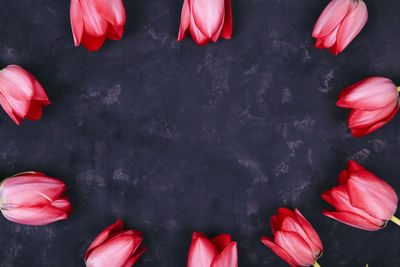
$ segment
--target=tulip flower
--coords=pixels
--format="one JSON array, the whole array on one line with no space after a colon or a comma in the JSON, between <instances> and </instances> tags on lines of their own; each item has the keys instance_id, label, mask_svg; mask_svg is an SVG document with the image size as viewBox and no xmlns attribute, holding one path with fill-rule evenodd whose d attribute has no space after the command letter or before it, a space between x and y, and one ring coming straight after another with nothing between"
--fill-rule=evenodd
<instances>
[{"instance_id":1,"label":"tulip flower","mask_svg":"<svg viewBox=\"0 0 400 267\"><path fill-rule=\"evenodd\" d=\"M211 41L216 42L220 36L225 39L230 39L232 34L232 21L231 0L184 0L181 16L181 23L178 37L178 41L182 41L190 31L193 41L202 47Z\"/></svg>"},{"instance_id":2,"label":"tulip flower","mask_svg":"<svg viewBox=\"0 0 400 267\"><path fill-rule=\"evenodd\" d=\"M85 256L85 262L87 267L107 267L111 266L116 267L131 267L138 260L142 253L146 251L146 247L141 246L142 238L142 233L135 230L123 230L123 223L119 218L117 222L107 228L97 236L88 249Z\"/></svg>"},{"instance_id":3,"label":"tulip flower","mask_svg":"<svg viewBox=\"0 0 400 267\"><path fill-rule=\"evenodd\" d=\"M332 54L336 55L343 51L360 32L366 23L368 18L368 13L366 5L362 0L333 0L325 8L319 18L314 28L312 36L317 39L315 46L318 48L322 49L326 48L330 50Z\"/></svg>"},{"instance_id":4,"label":"tulip flower","mask_svg":"<svg viewBox=\"0 0 400 267\"><path fill-rule=\"evenodd\" d=\"M74 40L76 46L82 43L89 51L94 51L99 49L103 44L105 39L118 40L122 38L124 31L124 26L126 19L126 12L122 0L71 0L70 11L70 17Z\"/></svg>"},{"instance_id":5,"label":"tulip flower","mask_svg":"<svg viewBox=\"0 0 400 267\"><path fill-rule=\"evenodd\" d=\"M323 255L323 247L321 241L318 235L311 225L296 208L294 212L286 208L279 208L277 215L271 217L270 223L274 235L274 239L266 237L262 237L261 241L280 257L292 266L319 266L316 260Z\"/></svg>"},{"instance_id":6,"label":"tulip flower","mask_svg":"<svg viewBox=\"0 0 400 267\"><path fill-rule=\"evenodd\" d=\"M192 236L192 240L191 245L189 250L188 261L187 267L238 267L237 243L232 241L231 237L227 234L222 234L212 239L208 239L204 234L198 232L194 232Z\"/></svg>"},{"instance_id":7,"label":"tulip flower","mask_svg":"<svg viewBox=\"0 0 400 267\"><path fill-rule=\"evenodd\" d=\"M389 79L381 77L370 77L359 82L345 89L339 94L337 104L340 107L350 109L352 110L348 119L348 124L354 137L358 137L363 136L383 126L394 117L399 107L398 90L392 81Z\"/></svg>"},{"instance_id":8,"label":"tulip flower","mask_svg":"<svg viewBox=\"0 0 400 267\"><path fill-rule=\"evenodd\" d=\"M0 71L0 104L13 121L19 125L21 124L24 118L31 120L38 120L42 114L42 106L46 106L50 104L50 102L41 84L28 72L22 68L16 65L10 65Z\"/></svg>"},{"instance_id":9,"label":"tulip flower","mask_svg":"<svg viewBox=\"0 0 400 267\"><path fill-rule=\"evenodd\" d=\"M24 172L6 179L0 184L0 209L5 218L11 221L22 224L31 225L46 225L56 221L66 219L72 212L71 205L68 199L63 193L67 188L61 180L49 177L42 173L36 172Z\"/></svg>"},{"instance_id":10,"label":"tulip flower","mask_svg":"<svg viewBox=\"0 0 400 267\"><path fill-rule=\"evenodd\" d=\"M370 231L375 231L385 227L389 219L400 226L400 220L393 216L397 209L398 198L396 193L391 186L368 171L354 161L349 161L347 165L347 169L341 172L339 176L339 185L324 192L321 197L335 208L335 211L327 210L323 211L323 214L329 217L354 227Z\"/></svg>"}]
</instances>

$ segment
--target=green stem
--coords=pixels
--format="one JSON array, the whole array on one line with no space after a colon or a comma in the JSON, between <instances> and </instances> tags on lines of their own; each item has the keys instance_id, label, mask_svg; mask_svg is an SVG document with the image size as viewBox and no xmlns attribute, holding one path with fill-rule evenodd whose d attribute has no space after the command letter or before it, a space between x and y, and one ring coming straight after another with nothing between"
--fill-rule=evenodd
<instances>
[{"instance_id":1,"label":"green stem","mask_svg":"<svg viewBox=\"0 0 400 267\"><path fill-rule=\"evenodd\" d=\"M321 267L318 263L316 260L313 266L316 267Z\"/></svg>"},{"instance_id":2,"label":"green stem","mask_svg":"<svg viewBox=\"0 0 400 267\"><path fill-rule=\"evenodd\" d=\"M392 216L391 220L390 218L391 221L399 226L400 226L400 219L394 216Z\"/></svg>"}]
</instances>

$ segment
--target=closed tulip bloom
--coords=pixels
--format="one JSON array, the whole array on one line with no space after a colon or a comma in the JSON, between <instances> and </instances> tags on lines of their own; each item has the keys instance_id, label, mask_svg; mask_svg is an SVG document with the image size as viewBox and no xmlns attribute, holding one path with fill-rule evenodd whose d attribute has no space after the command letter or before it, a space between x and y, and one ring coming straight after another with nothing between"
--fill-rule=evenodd
<instances>
[{"instance_id":1,"label":"closed tulip bloom","mask_svg":"<svg viewBox=\"0 0 400 267\"><path fill-rule=\"evenodd\" d=\"M194 232L192 236L192 240L191 245L189 250L188 261L187 267L238 267L237 243L232 241L231 237L227 234L222 234L212 239L208 239L204 234L198 232Z\"/></svg>"},{"instance_id":2,"label":"closed tulip bloom","mask_svg":"<svg viewBox=\"0 0 400 267\"><path fill-rule=\"evenodd\" d=\"M70 11L70 17L74 40L76 46L82 43L89 51L94 51L99 49L103 44L105 39L118 40L122 38L124 31L124 26L126 19L126 12L122 0L71 0Z\"/></svg>"},{"instance_id":3,"label":"closed tulip bloom","mask_svg":"<svg viewBox=\"0 0 400 267\"><path fill-rule=\"evenodd\" d=\"M72 212L71 205L64 193L67 188L63 182L54 178L48 177L44 174L37 172L25 172L6 179L0 184L0 209L5 218L11 221L22 224L31 225L46 225L56 221L66 219Z\"/></svg>"},{"instance_id":4,"label":"closed tulip bloom","mask_svg":"<svg viewBox=\"0 0 400 267\"><path fill-rule=\"evenodd\" d=\"M385 227L388 221L391 220L398 224L399 220L393 216L397 209L398 198L396 193L391 186L368 171L354 161L349 161L347 165L347 169L341 172L339 176L339 185L324 192L321 197L335 208L335 210L326 210L322 213L329 217L354 227L370 231L375 231Z\"/></svg>"},{"instance_id":5,"label":"closed tulip bloom","mask_svg":"<svg viewBox=\"0 0 400 267\"><path fill-rule=\"evenodd\" d=\"M0 71L0 104L13 121L19 125L21 124L24 118L31 120L38 120L42 114L42 106L46 106L50 104L50 102L41 84L28 72L22 68L16 65L10 65Z\"/></svg>"},{"instance_id":6,"label":"closed tulip bloom","mask_svg":"<svg viewBox=\"0 0 400 267\"><path fill-rule=\"evenodd\" d=\"M370 77L359 82L345 89L339 94L337 104L340 107L350 109L352 110L348 119L348 124L353 136L358 137L363 136L383 126L394 117L399 107L398 91L394 83L389 79L382 77Z\"/></svg>"},{"instance_id":7,"label":"closed tulip bloom","mask_svg":"<svg viewBox=\"0 0 400 267\"><path fill-rule=\"evenodd\" d=\"M178 41L183 40L190 31L190 33L195 43L199 45L203 46L210 42L210 40L216 42L220 36L225 39L230 39L232 34L232 21L231 0L184 0L181 16L181 21L178 39Z\"/></svg>"},{"instance_id":8,"label":"closed tulip bloom","mask_svg":"<svg viewBox=\"0 0 400 267\"><path fill-rule=\"evenodd\" d=\"M317 39L315 46L321 49L327 48L335 55L336 55L343 51L360 32L366 23L368 18L368 13L366 5L362 0L333 0L325 8L319 18L314 28L312 36Z\"/></svg>"},{"instance_id":9,"label":"closed tulip bloom","mask_svg":"<svg viewBox=\"0 0 400 267\"><path fill-rule=\"evenodd\" d=\"M294 212L286 208L279 208L277 215L271 217L270 223L274 235L274 239L266 237L262 237L261 241L272 250L280 257L292 266L319 266L319 264L315 261L322 256L323 248L321 241L318 235L311 225L296 208Z\"/></svg>"},{"instance_id":10,"label":"closed tulip bloom","mask_svg":"<svg viewBox=\"0 0 400 267\"><path fill-rule=\"evenodd\" d=\"M145 247L141 246L142 239L142 233L135 230L123 230L123 225L122 221L118 219L117 222L107 228L97 236L88 249L85 256L85 262L87 267L132 267L134 264L146 249Z\"/></svg>"}]
</instances>

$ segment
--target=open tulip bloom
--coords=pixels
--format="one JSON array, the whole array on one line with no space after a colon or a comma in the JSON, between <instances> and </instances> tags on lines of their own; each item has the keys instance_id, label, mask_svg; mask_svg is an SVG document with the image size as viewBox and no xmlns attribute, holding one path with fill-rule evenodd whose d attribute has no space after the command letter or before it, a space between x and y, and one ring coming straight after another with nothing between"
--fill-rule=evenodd
<instances>
[{"instance_id":1,"label":"open tulip bloom","mask_svg":"<svg viewBox=\"0 0 400 267\"><path fill-rule=\"evenodd\" d=\"M390 79L382 77L370 77L348 87L341 92L338 97L337 106L352 110L348 119L348 124L352 134L356 137L363 136L383 126L395 116L399 108L399 102L398 89L396 86Z\"/></svg>"},{"instance_id":2,"label":"open tulip bloom","mask_svg":"<svg viewBox=\"0 0 400 267\"><path fill-rule=\"evenodd\" d=\"M41 84L28 72L22 68L16 65L10 65L0 71L0 104L13 121L19 125L21 124L24 118L31 120L38 120L42 114L42 106L46 106L50 104L50 102Z\"/></svg>"},{"instance_id":3,"label":"open tulip bloom","mask_svg":"<svg viewBox=\"0 0 400 267\"><path fill-rule=\"evenodd\" d=\"M212 239L208 239L204 234L198 232L194 232L192 236L192 240L191 245L189 250L188 261L187 267L238 267L237 244L236 242L232 242L232 240L230 236L226 234L222 234Z\"/></svg>"},{"instance_id":4,"label":"open tulip bloom","mask_svg":"<svg viewBox=\"0 0 400 267\"><path fill-rule=\"evenodd\" d=\"M68 199L63 193L67 188L62 181L47 176L38 172L24 172L6 179L0 184L0 209L5 218L14 222L29 225L45 225L60 220L66 219L72 212L71 204Z\"/></svg>"},{"instance_id":5,"label":"open tulip bloom","mask_svg":"<svg viewBox=\"0 0 400 267\"><path fill-rule=\"evenodd\" d=\"M329 217L354 227L370 231L375 231L384 228L390 219L392 221L400 226L400 220L394 216L397 209L398 198L396 193L391 186L368 171L354 161L349 161L347 165L347 169L341 172L339 176L339 185L324 192L321 197L335 208L335 210L326 210L322 213Z\"/></svg>"},{"instance_id":6,"label":"open tulip bloom","mask_svg":"<svg viewBox=\"0 0 400 267\"><path fill-rule=\"evenodd\" d=\"M279 208L277 215L271 217L270 223L274 235L274 239L266 237L262 237L261 241L272 250L280 257L293 267L300 266L319 266L316 260L323 255L323 247L321 241L318 235L311 225L296 208L294 212L286 208Z\"/></svg>"},{"instance_id":7,"label":"open tulip bloom","mask_svg":"<svg viewBox=\"0 0 400 267\"><path fill-rule=\"evenodd\" d=\"M145 247L141 245L142 239L142 233L135 230L123 230L123 225L122 221L118 219L117 222L107 228L97 236L88 249L85 256L85 262L87 267L131 267L138 260L142 253L146 251Z\"/></svg>"},{"instance_id":8,"label":"open tulip bloom","mask_svg":"<svg viewBox=\"0 0 400 267\"><path fill-rule=\"evenodd\" d=\"M126 19L126 12L122 0L71 0L70 9L70 17L74 40L76 46L82 43L89 51L94 51L99 49L104 43L105 39L118 40L122 38L124 31L124 26Z\"/></svg>"},{"instance_id":9,"label":"open tulip bloom","mask_svg":"<svg viewBox=\"0 0 400 267\"><path fill-rule=\"evenodd\" d=\"M336 55L343 51L360 32L366 23L368 18L368 12L365 3L361 0L333 0L325 8L317 21L312 34L317 40L315 46L321 49L329 48L332 54Z\"/></svg>"},{"instance_id":10,"label":"open tulip bloom","mask_svg":"<svg viewBox=\"0 0 400 267\"><path fill-rule=\"evenodd\" d=\"M178 39L178 41L182 41L190 31L193 41L202 47L211 41L216 42L220 36L225 39L230 39L232 34L232 21L231 0L184 0L181 15L181 21Z\"/></svg>"}]
</instances>

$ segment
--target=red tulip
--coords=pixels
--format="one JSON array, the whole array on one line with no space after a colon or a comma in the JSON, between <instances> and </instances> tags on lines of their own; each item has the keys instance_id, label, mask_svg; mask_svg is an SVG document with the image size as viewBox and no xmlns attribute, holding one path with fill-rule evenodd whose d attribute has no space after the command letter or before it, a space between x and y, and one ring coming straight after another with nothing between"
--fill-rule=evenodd
<instances>
[{"instance_id":1,"label":"red tulip","mask_svg":"<svg viewBox=\"0 0 400 267\"><path fill-rule=\"evenodd\" d=\"M339 107L352 109L348 121L353 136L358 137L363 136L383 126L394 117L399 107L398 91L393 82L389 79L381 77L370 77L359 82L343 90L339 95L337 104Z\"/></svg>"},{"instance_id":2,"label":"red tulip","mask_svg":"<svg viewBox=\"0 0 400 267\"><path fill-rule=\"evenodd\" d=\"M237 244L236 242L232 242L232 240L230 236L226 234L222 234L210 240L203 234L198 232L194 232L192 236L192 240L191 245L189 250L188 261L187 267L238 267Z\"/></svg>"},{"instance_id":3,"label":"red tulip","mask_svg":"<svg viewBox=\"0 0 400 267\"><path fill-rule=\"evenodd\" d=\"M232 21L231 0L184 0L181 16L181 21L178 39L178 41L182 41L187 35L189 31L196 44L203 46L210 42L210 40L216 42L220 36L225 39L230 39L232 34Z\"/></svg>"},{"instance_id":4,"label":"red tulip","mask_svg":"<svg viewBox=\"0 0 400 267\"><path fill-rule=\"evenodd\" d=\"M320 16L314 28L312 36L317 38L315 46L321 49L328 48L332 53L336 55L343 51L360 32L366 23L368 18L368 13L366 5L362 0L332 0L326 7Z\"/></svg>"},{"instance_id":5,"label":"red tulip","mask_svg":"<svg viewBox=\"0 0 400 267\"><path fill-rule=\"evenodd\" d=\"M266 237L262 237L261 241L270 248L280 257L292 266L311 266L309 265L319 266L316 260L323 254L323 247L320 239L318 235L311 225L296 208L294 212L286 208L279 208L277 215L271 217L270 223L274 235L274 239Z\"/></svg>"},{"instance_id":6,"label":"red tulip","mask_svg":"<svg viewBox=\"0 0 400 267\"><path fill-rule=\"evenodd\" d=\"M70 11L70 19L74 38L75 46L77 46L81 43L90 51L98 50L103 44L105 39L118 40L122 38L124 31L124 26L126 19L126 15L124 6L122 0L71 0Z\"/></svg>"},{"instance_id":7,"label":"red tulip","mask_svg":"<svg viewBox=\"0 0 400 267\"><path fill-rule=\"evenodd\" d=\"M63 193L67 188L62 181L57 179L48 177L44 174L37 172L24 172L6 179L0 184L0 206L2 214L9 220L18 223L29 225L46 225L56 221L65 219L72 211L70 203L67 198Z\"/></svg>"},{"instance_id":8,"label":"red tulip","mask_svg":"<svg viewBox=\"0 0 400 267\"><path fill-rule=\"evenodd\" d=\"M117 222L107 228L97 236L88 249L85 256L85 262L87 267L107 267L111 266L116 267L131 267L146 250L145 246L141 246L142 238L142 233L135 230L123 230L123 225L122 221L118 219Z\"/></svg>"},{"instance_id":9,"label":"red tulip","mask_svg":"<svg viewBox=\"0 0 400 267\"><path fill-rule=\"evenodd\" d=\"M386 226L387 222L391 220L398 224L398 219L393 216L397 208L398 198L393 188L370 172L365 169L354 161L349 161L347 165L347 169L341 172L339 176L339 185L324 192L321 196L323 199L335 207L336 211L325 210L323 214L329 217L337 220L349 225L366 230L373 231L378 230Z\"/></svg>"},{"instance_id":10,"label":"red tulip","mask_svg":"<svg viewBox=\"0 0 400 267\"><path fill-rule=\"evenodd\" d=\"M28 72L22 68L16 65L10 65L0 71L0 104L10 117L19 125L23 120L25 118L32 120L38 120L42 114L42 107L51 104L41 84Z\"/></svg>"}]
</instances>

